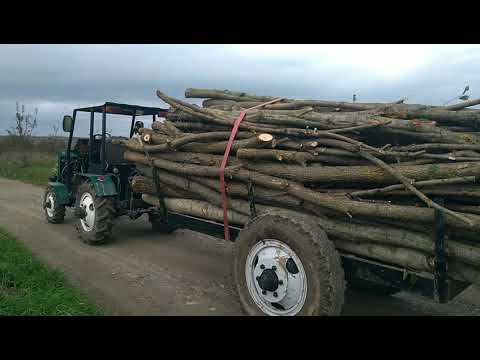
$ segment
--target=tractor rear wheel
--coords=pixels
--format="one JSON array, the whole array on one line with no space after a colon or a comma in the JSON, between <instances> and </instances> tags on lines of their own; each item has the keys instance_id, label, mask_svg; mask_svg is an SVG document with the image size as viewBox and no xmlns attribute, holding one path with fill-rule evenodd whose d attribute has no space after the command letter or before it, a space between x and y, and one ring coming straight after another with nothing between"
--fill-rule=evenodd
<instances>
[{"instance_id":1,"label":"tractor rear wheel","mask_svg":"<svg viewBox=\"0 0 480 360\"><path fill-rule=\"evenodd\" d=\"M112 199L108 197L101 197L97 196L94 185L87 181L78 187L75 210L78 218L76 224L76 228L80 237L86 244L93 245L99 245L105 243L111 236L115 211Z\"/></svg>"},{"instance_id":2,"label":"tractor rear wheel","mask_svg":"<svg viewBox=\"0 0 480 360\"><path fill-rule=\"evenodd\" d=\"M46 220L50 223L56 224L64 222L65 212L65 206L58 203L55 193L52 187L48 186L44 194L43 205Z\"/></svg>"},{"instance_id":3,"label":"tractor rear wheel","mask_svg":"<svg viewBox=\"0 0 480 360\"><path fill-rule=\"evenodd\" d=\"M343 306L345 286L344 274L339 255L334 246L325 233L315 222L308 219L279 211L261 215L245 226L240 232L236 241L234 268L234 277L241 305L244 311L249 315L307 315L312 316L339 315Z\"/></svg>"}]
</instances>

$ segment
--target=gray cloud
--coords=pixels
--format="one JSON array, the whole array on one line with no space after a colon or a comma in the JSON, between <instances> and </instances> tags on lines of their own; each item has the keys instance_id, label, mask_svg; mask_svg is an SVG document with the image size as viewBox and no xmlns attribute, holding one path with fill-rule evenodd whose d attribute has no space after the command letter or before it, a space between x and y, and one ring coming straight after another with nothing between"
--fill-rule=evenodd
<instances>
[{"instance_id":1,"label":"gray cloud","mask_svg":"<svg viewBox=\"0 0 480 360\"><path fill-rule=\"evenodd\" d=\"M70 113L73 108L110 101L133 103L149 106L166 106L153 94L156 88L182 99L184 90L189 87L197 87L239 90L261 94L306 98L350 100L353 93L357 93L359 101L391 101L407 95L409 102L439 105L457 95L466 83L470 85L472 97L480 97L480 74L477 70L480 59L480 46L446 45L377 46L369 45L297 45L115 45L1 45L0 53L0 135L13 124L16 100L25 103L28 110L39 109L39 126L36 133L45 135L52 132L52 124L59 124L63 114ZM111 125L117 130L127 129L128 125L118 122Z\"/></svg>"}]
</instances>

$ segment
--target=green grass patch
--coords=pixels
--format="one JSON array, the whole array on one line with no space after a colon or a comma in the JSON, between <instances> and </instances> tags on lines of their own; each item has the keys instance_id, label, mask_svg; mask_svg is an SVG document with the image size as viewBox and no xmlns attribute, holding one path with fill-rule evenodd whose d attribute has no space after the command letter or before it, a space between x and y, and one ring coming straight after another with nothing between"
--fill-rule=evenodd
<instances>
[{"instance_id":1,"label":"green grass patch","mask_svg":"<svg viewBox=\"0 0 480 360\"><path fill-rule=\"evenodd\" d=\"M69 283L61 271L51 269L32 255L30 251L8 234L4 229L0 228L0 316L61 316L104 315L104 311L87 299L85 295Z\"/></svg>"},{"instance_id":2,"label":"green grass patch","mask_svg":"<svg viewBox=\"0 0 480 360\"><path fill-rule=\"evenodd\" d=\"M9 151L0 153L0 176L16 180L18 180L38 185L46 185L55 165L55 158L53 155L31 152L19 152Z\"/></svg>"}]
</instances>

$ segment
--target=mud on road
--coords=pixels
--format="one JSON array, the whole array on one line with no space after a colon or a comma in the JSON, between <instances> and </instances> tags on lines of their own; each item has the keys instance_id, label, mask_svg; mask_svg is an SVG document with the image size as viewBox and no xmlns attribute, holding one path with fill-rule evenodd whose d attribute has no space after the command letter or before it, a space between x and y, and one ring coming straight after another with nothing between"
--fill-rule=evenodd
<instances>
[{"instance_id":1,"label":"mud on road","mask_svg":"<svg viewBox=\"0 0 480 360\"><path fill-rule=\"evenodd\" d=\"M55 225L46 223L41 207L43 189L32 185L0 178L0 225L8 230L37 255L53 267L61 269L73 283L81 288L95 301L110 313L116 315L242 315L231 277L231 268L233 260L232 244L204 235L185 230L179 230L169 235L161 235L153 233L147 220L143 218L133 221L126 218L118 218L114 226L113 241L101 246L90 246L83 244L77 236L71 211L67 211L66 223ZM348 290L343 315L480 315L480 289L470 287L449 304L436 304L426 299L404 293L388 297L374 296Z\"/></svg>"}]
</instances>

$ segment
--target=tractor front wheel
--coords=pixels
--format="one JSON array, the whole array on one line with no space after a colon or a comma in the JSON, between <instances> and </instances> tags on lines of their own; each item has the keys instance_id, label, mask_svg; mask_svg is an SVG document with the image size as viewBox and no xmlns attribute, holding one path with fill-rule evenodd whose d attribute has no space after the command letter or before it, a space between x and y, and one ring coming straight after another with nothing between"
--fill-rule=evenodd
<instances>
[{"instance_id":1,"label":"tractor front wheel","mask_svg":"<svg viewBox=\"0 0 480 360\"><path fill-rule=\"evenodd\" d=\"M88 245L97 245L105 243L111 236L115 211L112 199L107 197L101 197L97 196L94 186L88 181L80 185L77 192L76 204L75 209L78 218L76 224L76 228L81 239Z\"/></svg>"},{"instance_id":2,"label":"tractor front wheel","mask_svg":"<svg viewBox=\"0 0 480 360\"><path fill-rule=\"evenodd\" d=\"M55 193L51 186L48 186L45 192L43 202L43 206L46 219L49 223L53 223L56 224L64 222L65 212L65 206L58 203Z\"/></svg>"}]
</instances>

